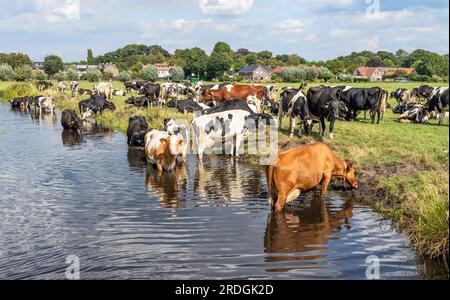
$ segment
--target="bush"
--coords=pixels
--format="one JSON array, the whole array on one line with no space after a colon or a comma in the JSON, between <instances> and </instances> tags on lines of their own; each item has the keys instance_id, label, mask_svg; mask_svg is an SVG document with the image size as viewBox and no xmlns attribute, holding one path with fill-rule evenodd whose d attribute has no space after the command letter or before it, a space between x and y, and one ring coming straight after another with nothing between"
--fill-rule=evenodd
<instances>
[{"instance_id":1,"label":"bush","mask_svg":"<svg viewBox=\"0 0 450 300\"><path fill-rule=\"evenodd\" d=\"M349 74L340 74L338 77L338 81L343 82L353 82L353 76Z\"/></svg>"},{"instance_id":2,"label":"bush","mask_svg":"<svg viewBox=\"0 0 450 300\"><path fill-rule=\"evenodd\" d=\"M131 73L127 71L123 71L121 72L120 72L117 78L117 80L121 81L122 82L130 81L132 79L131 74Z\"/></svg>"},{"instance_id":3,"label":"bush","mask_svg":"<svg viewBox=\"0 0 450 300\"><path fill-rule=\"evenodd\" d=\"M89 68L84 75L84 79L91 82L96 82L100 81L102 75L100 71L96 68Z\"/></svg>"},{"instance_id":4,"label":"bush","mask_svg":"<svg viewBox=\"0 0 450 300\"><path fill-rule=\"evenodd\" d=\"M359 77L354 77L353 80L353 82L358 83L366 83L370 82L370 79L369 78Z\"/></svg>"},{"instance_id":5,"label":"bush","mask_svg":"<svg viewBox=\"0 0 450 300\"><path fill-rule=\"evenodd\" d=\"M75 70L71 68L69 68L65 73L65 78L70 81L78 81L79 79L78 72Z\"/></svg>"},{"instance_id":6,"label":"bush","mask_svg":"<svg viewBox=\"0 0 450 300\"><path fill-rule=\"evenodd\" d=\"M11 66L7 64L0 64L0 81L10 81L14 80L15 76L16 76L15 72Z\"/></svg>"},{"instance_id":7,"label":"bush","mask_svg":"<svg viewBox=\"0 0 450 300\"><path fill-rule=\"evenodd\" d=\"M156 67L152 65L146 65L139 73L139 78L143 80L154 82L158 79L158 71Z\"/></svg>"},{"instance_id":8,"label":"bush","mask_svg":"<svg viewBox=\"0 0 450 300\"><path fill-rule=\"evenodd\" d=\"M44 71L40 70L33 70L32 75L32 79L35 80L40 81L47 80L48 78L47 74Z\"/></svg>"},{"instance_id":9,"label":"bush","mask_svg":"<svg viewBox=\"0 0 450 300\"><path fill-rule=\"evenodd\" d=\"M15 78L16 81L24 81L31 80L32 76L32 70L31 66L27 65L20 65L22 66L18 66L15 70L16 75Z\"/></svg>"},{"instance_id":10,"label":"bush","mask_svg":"<svg viewBox=\"0 0 450 300\"><path fill-rule=\"evenodd\" d=\"M177 66L172 69L171 68L170 75L170 80L175 82L179 82L185 79L185 74L184 70L180 67Z\"/></svg>"},{"instance_id":11,"label":"bush","mask_svg":"<svg viewBox=\"0 0 450 300\"><path fill-rule=\"evenodd\" d=\"M423 75L413 74L414 75L410 75L409 78L411 81L422 82L431 82L432 80L432 78L431 77L427 75Z\"/></svg>"},{"instance_id":12,"label":"bush","mask_svg":"<svg viewBox=\"0 0 450 300\"><path fill-rule=\"evenodd\" d=\"M38 92L36 87L31 83L14 83L16 84L9 85L2 93L2 97L9 100L19 97L30 96L34 96L38 95Z\"/></svg>"},{"instance_id":13,"label":"bush","mask_svg":"<svg viewBox=\"0 0 450 300\"><path fill-rule=\"evenodd\" d=\"M66 76L65 72L61 71L59 71L59 72L53 75L53 79L57 80L58 81L64 81L66 80Z\"/></svg>"},{"instance_id":14,"label":"bush","mask_svg":"<svg viewBox=\"0 0 450 300\"><path fill-rule=\"evenodd\" d=\"M301 65L302 66L290 67L286 68L281 72L280 77L286 82L310 81L311 81L316 78L316 74L314 69L313 67Z\"/></svg>"},{"instance_id":15,"label":"bush","mask_svg":"<svg viewBox=\"0 0 450 300\"><path fill-rule=\"evenodd\" d=\"M435 82L444 82L443 78L437 75L433 75L432 77L432 81Z\"/></svg>"},{"instance_id":16,"label":"bush","mask_svg":"<svg viewBox=\"0 0 450 300\"><path fill-rule=\"evenodd\" d=\"M317 75L317 78L325 81L326 82L332 79L334 79L335 76L334 75L329 69L324 67L320 67L319 72Z\"/></svg>"}]
</instances>

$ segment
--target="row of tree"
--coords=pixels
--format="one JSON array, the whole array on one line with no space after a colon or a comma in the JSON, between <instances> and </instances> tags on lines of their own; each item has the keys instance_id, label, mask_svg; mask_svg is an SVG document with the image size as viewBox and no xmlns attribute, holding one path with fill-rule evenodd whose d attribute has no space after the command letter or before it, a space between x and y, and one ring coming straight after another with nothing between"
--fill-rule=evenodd
<instances>
[{"instance_id":1,"label":"row of tree","mask_svg":"<svg viewBox=\"0 0 450 300\"><path fill-rule=\"evenodd\" d=\"M120 71L118 79L123 80L138 78L149 80L156 80L158 75L157 70L153 65L157 63L166 63L176 66L171 72L172 79L178 81L187 76L193 75L205 79L229 80L229 75L234 75L244 66L257 64L273 68L280 66L289 66L280 74L280 78L285 81L321 79L326 81L332 78L349 78L359 66L382 67L411 67L416 69L418 75L423 79L448 80L449 54L443 55L420 49L409 53L401 49L394 53L383 51L375 53L370 51L354 52L349 55L326 61L308 61L295 54L274 55L269 51L252 52L246 49L232 50L228 43L218 42L209 56L204 50L197 47L190 49L178 49L172 54L158 45L147 46L133 44L105 54L95 57L91 49L87 50L87 60L75 63L80 64L97 65L103 63L114 63ZM75 70L71 68L67 69L60 57L53 55L47 56L44 61L44 73L31 70L32 61L26 54L16 53L4 54L0 53L0 80L26 80L32 78L75 78ZM90 68L86 74L86 79L109 78L109 74L103 74L98 70Z\"/></svg>"}]
</instances>

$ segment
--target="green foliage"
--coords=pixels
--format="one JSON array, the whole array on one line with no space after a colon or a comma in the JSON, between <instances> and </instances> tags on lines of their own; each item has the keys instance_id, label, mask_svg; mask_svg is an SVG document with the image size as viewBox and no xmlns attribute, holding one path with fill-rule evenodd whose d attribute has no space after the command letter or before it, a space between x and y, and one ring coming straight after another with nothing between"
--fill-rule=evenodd
<instances>
[{"instance_id":1,"label":"green foliage","mask_svg":"<svg viewBox=\"0 0 450 300\"><path fill-rule=\"evenodd\" d=\"M44 62L44 70L48 76L52 77L54 75L60 71L64 71L64 64L62 60L59 56L55 55L50 55L45 57Z\"/></svg>"},{"instance_id":2,"label":"green foliage","mask_svg":"<svg viewBox=\"0 0 450 300\"><path fill-rule=\"evenodd\" d=\"M170 80L176 82L180 82L184 80L185 78L185 74L184 70L180 67L177 66L172 69L171 68L170 75Z\"/></svg>"},{"instance_id":3,"label":"green foliage","mask_svg":"<svg viewBox=\"0 0 450 300\"><path fill-rule=\"evenodd\" d=\"M87 52L87 64L92 65L94 64L94 58L92 49L88 49Z\"/></svg>"},{"instance_id":4,"label":"green foliage","mask_svg":"<svg viewBox=\"0 0 450 300\"><path fill-rule=\"evenodd\" d=\"M247 65L256 65L258 62L258 56L254 53L252 53L250 54L245 57L245 61Z\"/></svg>"},{"instance_id":5,"label":"green foliage","mask_svg":"<svg viewBox=\"0 0 450 300\"><path fill-rule=\"evenodd\" d=\"M99 82L102 77L102 73L96 68L89 68L83 76L85 80L92 82Z\"/></svg>"},{"instance_id":6,"label":"green foliage","mask_svg":"<svg viewBox=\"0 0 450 300\"><path fill-rule=\"evenodd\" d=\"M11 66L14 69L18 67L23 65L27 65L32 66L32 62L28 55L20 53L10 53L8 54L0 53L0 65L3 64L7 64Z\"/></svg>"},{"instance_id":7,"label":"green foliage","mask_svg":"<svg viewBox=\"0 0 450 300\"><path fill-rule=\"evenodd\" d=\"M324 67L321 67L320 69L319 67L319 71L317 75L317 78L325 81L326 82L334 78L335 77L333 73L328 69Z\"/></svg>"},{"instance_id":8,"label":"green foliage","mask_svg":"<svg viewBox=\"0 0 450 300\"><path fill-rule=\"evenodd\" d=\"M34 96L38 95L38 92L36 88L33 84L28 82L26 83L20 82L22 83L18 83L12 84L6 87L2 92L2 97L8 100L10 100L19 97L30 96Z\"/></svg>"},{"instance_id":9,"label":"green foliage","mask_svg":"<svg viewBox=\"0 0 450 300\"><path fill-rule=\"evenodd\" d=\"M295 67L288 67L283 70L280 74L280 77L286 82L312 81L312 80L317 78L317 75L313 67L302 65Z\"/></svg>"},{"instance_id":10,"label":"green foliage","mask_svg":"<svg viewBox=\"0 0 450 300\"><path fill-rule=\"evenodd\" d=\"M0 64L0 81L13 81L16 75L13 68L8 64L4 63L2 64Z\"/></svg>"},{"instance_id":11,"label":"green foliage","mask_svg":"<svg viewBox=\"0 0 450 300\"><path fill-rule=\"evenodd\" d=\"M366 83L370 82L370 79L368 78L361 78L357 77L359 78L355 78L354 77L353 82L358 83Z\"/></svg>"},{"instance_id":12,"label":"green foliage","mask_svg":"<svg viewBox=\"0 0 450 300\"><path fill-rule=\"evenodd\" d=\"M65 72L66 78L67 80L71 81L75 81L79 80L78 72L75 70L71 68L70 68Z\"/></svg>"},{"instance_id":13,"label":"green foliage","mask_svg":"<svg viewBox=\"0 0 450 300\"><path fill-rule=\"evenodd\" d=\"M158 71L156 67L152 65L147 65L139 72L138 77L143 80L154 82L158 79Z\"/></svg>"},{"instance_id":14,"label":"green foliage","mask_svg":"<svg viewBox=\"0 0 450 300\"><path fill-rule=\"evenodd\" d=\"M22 65L15 68L15 80L18 81L24 81L31 80L32 78L32 70L31 66L27 65Z\"/></svg>"},{"instance_id":15,"label":"green foliage","mask_svg":"<svg viewBox=\"0 0 450 300\"><path fill-rule=\"evenodd\" d=\"M306 60L305 60L299 56L295 54L291 54L293 55L289 55L288 60L287 58L286 64L289 66L297 66L301 64L305 64L306 62Z\"/></svg>"},{"instance_id":16,"label":"green foliage","mask_svg":"<svg viewBox=\"0 0 450 300\"><path fill-rule=\"evenodd\" d=\"M368 61L369 62L365 65L368 67L386 67L386 66L383 61L382 61L380 57L377 56L375 57Z\"/></svg>"},{"instance_id":17,"label":"green foliage","mask_svg":"<svg viewBox=\"0 0 450 300\"><path fill-rule=\"evenodd\" d=\"M193 48L185 52L184 56L186 64L185 65L186 74L190 74L188 75L194 74L197 76L203 77L206 73L207 69L208 56L205 51L199 48ZM179 65L178 65L175 65L181 68L183 67Z\"/></svg>"},{"instance_id":18,"label":"green foliage","mask_svg":"<svg viewBox=\"0 0 450 300\"><path fill-rule=\"evenodd\" d=\"M41 81L49 79L48 78L48 77L46 73L44 71L40 70L33 70L32 77L33 80Z\"/></svg>"},{"instance_id":19,"label":"green foliage","mask_svg":"<svg viewBox=\"0 0 450 300\"><path fill-rule=\"evenodd\" d=\"M209 79L217 78L223 75L224 73L229 71L232 65L234 52L232 50L229 45L223 42L218 42L215 46L208 61L207 66L207 75Z\"/></svg>"},{"instance_id":20,"label":"green foliage","mask_svg":"<svg viewBox=\"0 0 450 300\"><path fill-rule=\"evenodd\" d=\"M130 81L132 79L131 74L130 72L126 71L121 71L118 76L117 79L118 80L122 82Z\"/></svg>"}]
</instances>

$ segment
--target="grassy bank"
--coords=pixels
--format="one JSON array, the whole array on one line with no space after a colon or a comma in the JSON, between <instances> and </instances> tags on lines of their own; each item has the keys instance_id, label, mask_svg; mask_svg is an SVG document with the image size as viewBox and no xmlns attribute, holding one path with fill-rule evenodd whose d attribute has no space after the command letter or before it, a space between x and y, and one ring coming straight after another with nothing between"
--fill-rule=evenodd
<instances>
[{"instance_id":1,"label":"grassy bank","mask_svg":"<svg viewBox=\"0 0 450 300\"><path fill-rule=\"evenodd\" d=\"M326 140L341 157L351 159L356 163L361 174L361 188L358 193L359 197L371 201L374 207L385 216L394 220L411 241L420 256L447 261L449 233L448 223L449 211L449 160L448 156L449 146L449 132L448 121L440 128L434 120L427 124L401 124L393 121L398 117L389 111L380 125L371 125L368 119L355 122L337 122L335 128L335 140ZM133 114L146 115L151 128L162 128L164 118L192 119L191 115L184 115L167 108L139 109L124 104L125 97L115 97L114 102L118 109L114 112L107 112L98 117L99 121L120 131L125 132L128 124L128 117ZM414 88L418 83L386 83L366 83L350 84L356 87L380 86L390 92L400 87ZM280 147L288 148L309 140L296 138L290 140L286 133L288 126L288 121L284 119L280 135ZM62 109L68 108L75 109L80 98L72 98L68 95L58 95L58 106ZM92 88L92 83L81 82L82 88ZM123 90L123 84L114 81L115 88ZM319 126L314 126L315 139L321 140L317 134ZM0 83L0 91L5 89L10 83ZM391 99L391 105L395 104ZM319 84L309 84L314 86Z\"/></svg>"}]
</instances>

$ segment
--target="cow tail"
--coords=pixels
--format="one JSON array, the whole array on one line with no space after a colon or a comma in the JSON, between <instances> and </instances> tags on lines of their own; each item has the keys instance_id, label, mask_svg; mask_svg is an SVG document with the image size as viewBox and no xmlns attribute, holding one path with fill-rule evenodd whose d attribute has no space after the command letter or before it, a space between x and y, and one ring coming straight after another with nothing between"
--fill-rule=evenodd
<instances>
[{"instance_id":1,"label":"cow tail","mask_svg":"<svg viewBox=\"0 0 450 300\"><path fill-rule=\"evenodd\" d=\"M377 102L377 106L376 104L378 112L381 112L381 109L383 97L384 94L382 89L378 87L379 91Z\"/></svg>"}]
</instances>

